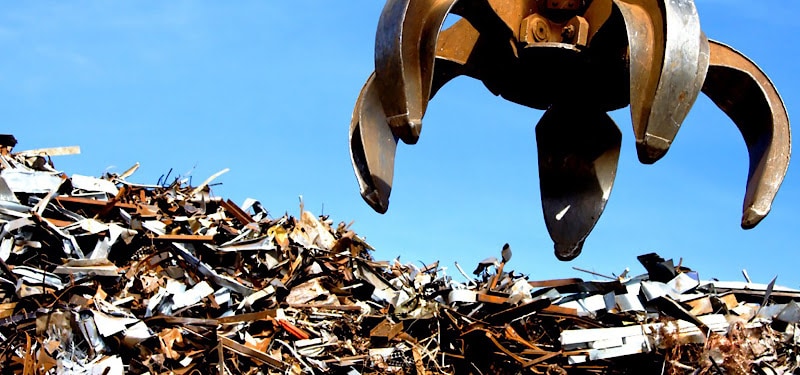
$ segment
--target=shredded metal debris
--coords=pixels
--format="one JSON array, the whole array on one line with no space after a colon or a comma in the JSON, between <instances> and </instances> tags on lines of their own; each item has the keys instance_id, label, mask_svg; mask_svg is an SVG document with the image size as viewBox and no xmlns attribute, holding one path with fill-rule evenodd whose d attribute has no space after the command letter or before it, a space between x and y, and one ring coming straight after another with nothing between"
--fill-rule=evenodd
<instances>
[{"instance_id":1,"label":"shredded metal debris","mask_svg":"<svg viewBox=\"0 0 800 375\"><path fill-rule=\"evenodd\" d=\"M651 253L638 257L647 273L637 276L623 275L595 282L580 279L530 280L527 275L502 271L513 255L507 244L498 254L479 263L471 276L456 263L460 283L436 262L423 266L374 259L374 249L346 225L300 208L300 215L275 218L257 201L249 198L242 205L212 195L208 184L224 170L194 188L179 180L150 185L128 182L138 165L120 175L68 176L54 168L49 156L80 152L77 147L11 152L17 141L10 135L0 135L0 341L0 372L30 375L58 373L95 374L320 374L645 374L783 374L797 371L800 358L797 352L800 291L768 283L736 282L703 281L695 271Z\"/></svg>"}]
</instances>

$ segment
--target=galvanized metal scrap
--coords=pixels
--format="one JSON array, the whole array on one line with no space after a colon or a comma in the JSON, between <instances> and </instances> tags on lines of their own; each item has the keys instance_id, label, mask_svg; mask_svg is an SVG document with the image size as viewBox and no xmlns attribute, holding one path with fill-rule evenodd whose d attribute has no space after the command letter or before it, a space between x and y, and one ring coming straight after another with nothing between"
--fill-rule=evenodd
<instances>
[{"instance_id":1,"label":"galvanized metal scrap","mask_svg":"<svg viewBox=\"0 0 800 375\"><path fill-rule=\"evenodd\" d=\"M603 211L613 185L621 143L621 132L606 112L630 105L638 156L642 163L652 164L664 156L701 90L734 121L744 138L751 158L741 224L746 230L755 226L766 216L787 169L790 155L790 132L788 116L780 96L768 77L748 58L724 44L706 38L701 29L694 0L387 0L379 21L375 49L375 68L358 97L350 128L350 153L363 198L378 212L386 212L393 179L394 159L398 140L411 145L418 141L427 104L441 86L461 74L480 80L494 94L528 107L546 111L536 128L542 201L545 221L559 259L570 260L579 255L584 242ZM442 27L449 12L463 17L443 31Z\"/></svg>"}]
</instances>

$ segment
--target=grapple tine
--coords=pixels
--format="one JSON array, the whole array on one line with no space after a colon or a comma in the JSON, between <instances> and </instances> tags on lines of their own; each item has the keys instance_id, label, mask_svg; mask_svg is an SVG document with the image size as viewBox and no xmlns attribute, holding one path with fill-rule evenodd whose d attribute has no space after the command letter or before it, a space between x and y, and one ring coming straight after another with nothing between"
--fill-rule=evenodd
<instances>
[{"instance_id":1,"label":"grapple tine","mask_svg":"<svg viewBox=\"0 0 800 375\"><path fill-rule=\"evenodd\" d=\"M377 85L376 74L372 73L360 93L352 116L350 128L350 147L351 159L360 189L362 197L376 212L383 213L387 212L393 179L394 162L398 140L389 123L379 96L380 89ZM462 74L469 69L468 59L475 45L477 38L475 31L467 22L458 22L441 35L442 47L436 58L435 74L430 78L431 85L428 89L431 95L452 79Z\"/></svg>"},{"instance_id":2,"label":"grapple tine","mask_svg":"<svg viewBox=\"0 0 800 375\"><path fill-rule=\"evenodd\" d=\"M621 144L621 133L611 118L603 111L589 109L553 106L544 115L536 127L542 204L546 226L555 245L555 254L561 260L572 260L580 254L584 241L596 224L604 209L614 183Z\"/></svg>"},{"instance_id":3,"label":"grapple tine","mask_svg":"<svg viewBox=\"0 0 800 375\"><path fill-rule=\"evenodd\" d=\"M787 112L783 102L774 85L758 66L745 56L730 47L715 41L710 42L710 67L702 91L721 109L728 115L737 126L742 134L748 149L750 161L741 226L746 229L756 226L770 211L771 205L787 171L791 150L790 128Z\"/></svg>"},{"instance_id":4,"label":"grapple tine","mask_svg":"<svg viewBox=\"0 0 800 375\"><path fill-rule=\"evenodd\" d=\"M363 87L360 93L352 116L349 135L351 159L362 197L376 212L383 213L387 212L392 185L397 139L392 133L389 127L378 96L373 73Z\"/></svg>"},{"instance_id":5,"label":"grapple tine","mask_svg":"<svg viewBox=\"0 0 800 375\"><path fill-rule=\"evenodd\" d=\"M380 100L393 133L406 143L413 144L417 142L421 131L422 121L430 97L438 36L447 15L457 0L388 0L381 14L376 35L375 60L375 80Z\"/></svg>"},{"instance_id":6,"label":"grapple tine","mask_svg":"<svg viewBox=\"0 0 800 375\"><path fill-rule=\"evenodd\" d=\"M626 25L630 51L630 95L632 119L637 145L637 152L641 162L650 164L658 160L666 154L682 123L695 101L701 89L708 67L708 55L707 40L702 34L696 8L693 0L614 0L617 9L622 13Z\"/></svg>"}]
</instances>

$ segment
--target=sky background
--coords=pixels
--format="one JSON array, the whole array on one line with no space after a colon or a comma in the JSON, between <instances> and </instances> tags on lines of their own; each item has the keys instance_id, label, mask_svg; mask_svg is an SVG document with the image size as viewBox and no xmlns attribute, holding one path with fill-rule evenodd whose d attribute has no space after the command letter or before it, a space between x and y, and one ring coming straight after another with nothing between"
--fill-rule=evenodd
<instances>
[{"instance_id":1,"label":"sky background","mask_svg":"<svg viewBox=\"0 0 800 375\"><path fill-rule=\"evenodd\" d=\"M120 173L139 161L142 167L128 180L154 184L170 170L198 184L224 167L231 170L214 181L213 194L241 203L248 196L260 200L274 217L299 214L298 196L303 195L306 209L330 215L334 221L354 222L353 229L376 248L375 259L422 263L440 260L456 280L463 280L452 265L457 261L468 272L483 258L500 255L502 244L510 242L514 257L506 267L536 279L591 276L571 269L575 266L606 274L619 274L628 266L634 274L644 273L635 256L653 251L699 271L701 277L742 282L741 270L746 268L754 282L766 283L778 275L778 284L800 289L797 218L800 196L797 162L792 163L769 216L756 228L745 232L739 226L748 164L745 145L735 125L702 94L693 108L667 156L654 165L642 165L637 161L628 107L611 113L623 133L623 146L615 185L605 212L576 260L566 263L556 260L543 220L540 202L534 127L543 113L493 97L478 81L460 77L443 88L429 106L419 144L398 146L394 185L388 214L377 214L361 199L348 152L348 129L355 99L373 68L373 42L383 1L219 1L71 1L3 2L0 11L0 133L12 133L20 141L15 150L80 145L81 155L54 157L55 167L67 173L100 176L106 172ZM800 0L697 0L702 28L710 38L727 43L755 60L775 83L788 109L790 120L800 116L800 75L797 68Z\"/></svg>"}]
</instances>

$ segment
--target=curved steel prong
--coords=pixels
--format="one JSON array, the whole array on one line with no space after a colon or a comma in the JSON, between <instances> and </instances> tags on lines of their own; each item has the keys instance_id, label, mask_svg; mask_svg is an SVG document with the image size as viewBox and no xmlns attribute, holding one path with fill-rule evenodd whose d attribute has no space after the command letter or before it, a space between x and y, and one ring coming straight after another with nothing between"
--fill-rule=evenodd
<instances>
[{"instance_id":1,"label":"curved steel prong","mask_svg":"<svg viewBox=\"0 0 800 375\"><path fill-rule=\"evenodd\" d=\"M389 124L394 134L408 144L416 143L421 132L422 120L430 97L437 40L445 18L457 0L388 0L381 14L376 35L375 56L375 84Z\"/></svg>"},{"instance_id":2,"label":"curved steel prong","mask_svg":"<svg viewBox=\"0 0 800 375\"><path fill-rule=\"evenodd\" d=\"M710 42L710 67L702 90L714 103L728 115L737 126L742 134L749 152L750 163L745 196L743 205L742 228L747 229L754 227L769 213L771 205L787 171L791 150L790 128L787 112L783 102L776 89L767 76L748 58L732 48L715 41Z\"/></svg>"},{"instance_id":3,"label":"curved steel prong","mask_svg":"<svg viewBox=\"0 0 800 375\"><path fill-rule=\"evenodd\" d=\"M360 189L361 197L376 211L384 214L387 210L392 186L397 139L392 133L388 123L379 99L373 73L363 87L360 93L352 116L350 128L350 149L351 159Z\"/></svg>"},{"instance_id":4,"label":"curved steel prong","mask_svg":"<svg viewBox=\"0 0 800 375\"><path fill-rule=\"evenodd\" d=\"M398 137L393 134L379 96L375 73L372 73L360 92L352 117L350 128L350 147L351 159L363 199L377 212L384 213L388 210L389 198L392 187L395 157ZM437 56L435 72L429 91L433 94L444 84L463 73L467 68L467 61L477 39L468 23L462 20L442 34L443 48L439 50L442 56Z\"/></svg>"},{"instance_id":5,"label":"curved steel prong","mask_svg":"<svg viewBox=\"0 0 800 375\"><path fill-rule=\"evenodd\" d=\"M578 108L553 106L544 115L536 127L536 136L538 151L541 198L546 226L555 245L555 254L561 260L572 260L580 254L584 241L597 222L604 209L614 183L621 144L621 133L615 123L605 112L582 107Z\"/></svg>"},{"instance_id":6,"label":"curved steel prong","mask_svg":"<svg viewBox=\"0 0 800 375\"><path fill-rule=\"evenodd\" d=\"M434 96L442 86L457 76L464 74L474 76L473 55L480 36L479 32L465 19L460 19L447 29L441 31L438 38L436 58L433 71L432 84L430 91L430 99Z\"/></svg>"},{"instance_id":7,"label":"curved steel prong","mask_svg":"<svg viewBox=\"0 0 800 375\"><path fill-rule=\"evenodd\" d=\"M650 164L658 160L666 154L682 123L700 92L708 66L708 53L707 40L702 34L696 8L693 0L614 0L614 4L623 16L627 30L630 52L630 94L632 121L636 138L638 156L641 162Z\"/></svg>"}]
</instances>

